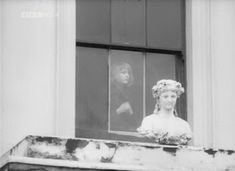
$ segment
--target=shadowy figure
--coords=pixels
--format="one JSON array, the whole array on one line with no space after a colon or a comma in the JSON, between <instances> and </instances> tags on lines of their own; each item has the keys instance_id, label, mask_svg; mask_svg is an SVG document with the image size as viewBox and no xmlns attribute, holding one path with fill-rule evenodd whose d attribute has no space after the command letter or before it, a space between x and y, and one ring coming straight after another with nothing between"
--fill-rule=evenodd
<instances>
[{"instance_id":1,"label":"shadowy figure","mask_svg":"<svg viewBox=\"0 0 235 171\"><path fill-rule=\"evenodd\" d=\"M114 63L111 67L111 72L110 101L110 129L114 131L131 131L132 127L132 116L134 113L129 97L130 92L129 90L131 86L133 83L134 79L131 66L127 63L123 62L116 62L118 63Z\"/></svg>"}]
</instances>

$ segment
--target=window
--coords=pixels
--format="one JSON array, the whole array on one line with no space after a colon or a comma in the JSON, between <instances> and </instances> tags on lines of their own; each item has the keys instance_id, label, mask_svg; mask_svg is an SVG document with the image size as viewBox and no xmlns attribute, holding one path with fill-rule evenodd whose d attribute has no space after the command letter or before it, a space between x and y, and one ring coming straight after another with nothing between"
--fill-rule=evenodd
<instances>
[{"instance_id":1,"label":"window","mask_svg":"<svg viewBox=\"0 0 235 171\"><path fill-rule=\"evenodd\" d=\"M156 81L162 79L175 79L183 83L185 88L184 55L184 0L81 0L77 0L76 3L76 40L77 51L76 60L76 136L91 138L112 139L141 141L144 140L135 136L136 128L139 127L144 116L153 113L155 102L152 96L151 88ZM179 101L177 105L177 109L182 118L186 119L186 104L185 95Z\"/></svg>"}]
</instances>

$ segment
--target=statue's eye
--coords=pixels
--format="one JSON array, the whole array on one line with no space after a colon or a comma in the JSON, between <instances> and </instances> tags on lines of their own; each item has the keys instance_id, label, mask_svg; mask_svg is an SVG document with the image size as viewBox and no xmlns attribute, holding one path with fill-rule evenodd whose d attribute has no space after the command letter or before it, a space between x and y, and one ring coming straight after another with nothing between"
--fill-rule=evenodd
<instances>
[{"instance_id":1,"label":"statue's eye","mask_svg":"<svg viewBox=\"0 0 235 171\"><path fill-rule=\"evenodd\" d=\"M167 98L168 98L168 95L165 95L162 97Z\"/></svg>"}]
</instances>

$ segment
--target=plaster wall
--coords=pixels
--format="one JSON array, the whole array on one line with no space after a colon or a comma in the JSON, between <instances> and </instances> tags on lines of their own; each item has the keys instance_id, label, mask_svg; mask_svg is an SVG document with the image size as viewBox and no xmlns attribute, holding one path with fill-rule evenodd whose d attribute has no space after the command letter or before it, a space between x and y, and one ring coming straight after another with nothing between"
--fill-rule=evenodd
<instances>
[{"instance_id":1,"label":"plaster wall","mask_svg":"<svg viewBox=\"0 0 235 171\"><path fill-rule=\"evenodd\" d=\"M25 136L31 134L40 134L53 135L55 132L55 93L56 53L56 29L55 25L56 21L56 1L50 0L45 1L35 0L23 0L19 1L15 0L1 0L1 85L1 135L0 139L1 145L1 152L4 152L10 148Z\"/></svg>"},{"instance_id":2,"label":"plaster wall","mask_svg":"<svg viewBox=\"0 0 235 171\"><path fill-rule=\"evenodd\" d=\"M235 50L234 46L235 40L235 23L234 19L235 15L235 1L229 0L186 0L187 11L186 13L187 21L186 27L187 39L187 77L188 89L187 93L188 97L188 114L190 123L193 125L194 139L194 145L199 146L220 148L227 149L235 149L235 139L232 135L232 131L235 127L234 123L235 119L234 110L235 103L234 99L235 93L233 90L233 86L235 82L235 76L234 78L235 69L233 65L235 64L235 57L234 59Z\"/></svg>"},{"instance_id":3,"label":"plaster wall","mask_svg":"<svg viewBox=\"0 0 235 171\"><path fill-rule=\"evenodd\" d=\"M235 1L229 0L211 0L211 46L212 66L213 64L212 73L213 80L212 87L213 93L213 97L214 131L214 145L217 147L224 148L235 149L235 138L233 135L232 130L235 130L235 110L234 112L235 100L234 101L235 93L234 89L235 81L235 75L234 77L235 69L235 47L234 49L235 41L235 5Z\"/></svg>"}]
</instances>

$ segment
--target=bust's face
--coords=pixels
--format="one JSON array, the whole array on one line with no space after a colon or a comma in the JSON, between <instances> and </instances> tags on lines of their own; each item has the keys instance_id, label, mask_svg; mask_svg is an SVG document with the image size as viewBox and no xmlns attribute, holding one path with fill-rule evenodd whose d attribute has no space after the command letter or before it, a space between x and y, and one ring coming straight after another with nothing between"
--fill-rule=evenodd
<instances>
[{"instance_id":1,"label":"bust's face","mask_svg":"<svg viewBox=\"0 0 235 171\"><path fill-rule=\"evenodd\" d=\"M159 98L160 108L166 110L173 110L175 106L177 99L177 94L173 91L168 91L161 93L161 94Z\"/></svg>"}]
</instances>

